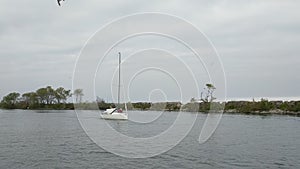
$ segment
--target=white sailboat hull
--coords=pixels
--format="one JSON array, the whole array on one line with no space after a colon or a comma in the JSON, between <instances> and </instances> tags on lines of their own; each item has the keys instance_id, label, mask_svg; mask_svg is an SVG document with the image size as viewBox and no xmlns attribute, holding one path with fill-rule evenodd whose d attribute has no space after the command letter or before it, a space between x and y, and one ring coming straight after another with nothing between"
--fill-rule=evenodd
<instances>
[{"instance_id":1,"label":"white sailboat hull","mask_svg":"<svg viewBox=\"0 0 300 169\"><path fill-rule=\"evenodd\" d=\"M103 119L116 120L127 120L128 118L127 114L123 113L114 113L112 114L101 114L101 118Z\"/></svg>"},{"instance_id":2,"label":"white sailboat hull","mask_svg":"<svg viewBox=\"0 0 300 169\"><path fill-rule=\"evenodd\" d=\"M102 119L117 120L127 120L128 118L128 114L126 113L121 113L117 112L116 108L112 108L114 109L108 109L103 113L100 115Z\"/></svg>"}]
</instances>

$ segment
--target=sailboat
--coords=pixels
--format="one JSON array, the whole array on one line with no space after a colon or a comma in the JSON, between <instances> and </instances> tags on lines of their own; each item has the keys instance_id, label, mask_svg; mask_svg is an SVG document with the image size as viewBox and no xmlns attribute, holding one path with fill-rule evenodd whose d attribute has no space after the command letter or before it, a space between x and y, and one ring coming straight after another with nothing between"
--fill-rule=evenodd
<instances>
[{"instance_id":1,"label":"sailboat","mask_svg":"<svg viewBox=\"0 0 300 169\"><path fill-rule=\"evenodd\" d=\"M128 118L128 114L125 112L120 108L116 107L116 108L105 109L107 110L105 111L100 115L102 119L119 120L127 120ZM119 63L118 70L119 68L118 83L118 104L117 104L119 107L120 103L120 88L121 72L121 54L119 51ZM125 105L126 107L126 104Z\"/></svg>"}]
</instances>

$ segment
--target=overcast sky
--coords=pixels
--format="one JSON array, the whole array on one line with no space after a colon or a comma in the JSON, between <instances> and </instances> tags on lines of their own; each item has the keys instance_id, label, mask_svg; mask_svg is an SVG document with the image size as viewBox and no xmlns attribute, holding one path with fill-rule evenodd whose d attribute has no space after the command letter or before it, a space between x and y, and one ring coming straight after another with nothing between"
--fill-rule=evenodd
<instances>
[{"instance_id":1,"label":"overcast sky","mask_svg":"<svg viewBox=\"0 0 300 169\"><path fill-rule=\"evenodd\" d=\"M300 1L292 0L252 0L248 1L220 0L216 1L182 0L155 0L151 1L141 0L91 0L87 1L73 0L66 0L60 8L55 0L40 1L34 0L20 1L0 0L0 7L0 98L10 92L15 91L22 93L50 85L56 88L60 86L70 89L72 88L72 77L76 60L81 50L89 38L102 27L113 20L130 14L142 12L160 12L180 17L191 23L204 33L214 45L220 57L226 75L227 99L260 98L298 98L300 94L300 57L300 10ZM131 87L134 92L129 93L131 101L145 100L150 95L150 101L159 101L166 96L158 89L167 90L166 85L172 89L179 90L174 83L168 84L172 79L162 83L161 89L156 86L144 88L152 82L156 83L160 79L169 79L163 75L149 72L144 74L146 78L138 77ZM146 60L140 59L134 54L135 61L128 56L140 49L156 47L152 44L166 44L163 38L145 37L140 39L132 40L119 45L118 49L122 49L124 53L124 59L128 58L128 64L124 63L124 72L130 68L130 60L137 62L133 64L138 65L150 62L147 58L155 63L162 58L167 59L169 55L163 52L156 53L157 55L141 53ZM104 79L99 68L95 85L100 86L96 94L110 101L110 96L100 79ZM177 68L180 63L169 58L170 63L166 61L167 69ZM171 90L164 93L170 93L169 100L175 100L180 97L177 93ZM199 80L200 89L209 80L205 75ZM188 54L178 48L178 57L184 58ZM199 70L200 74L195 73L196 77L200 77L201 71L206 72L200 66ZM190 91L189 98L198 96ZM111 56L117 55L117 51L112 51ZM191 64L192 69L198 66ZM188 86L187 82L182 86Z\"/></svg>"}]
</instances>

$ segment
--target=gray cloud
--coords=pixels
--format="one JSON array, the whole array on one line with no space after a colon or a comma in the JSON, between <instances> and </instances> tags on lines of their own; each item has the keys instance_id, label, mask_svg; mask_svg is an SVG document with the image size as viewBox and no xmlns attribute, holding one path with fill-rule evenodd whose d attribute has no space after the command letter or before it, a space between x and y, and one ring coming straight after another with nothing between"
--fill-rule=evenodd
<instances>
[{"instance_id":1,"label":"gray cloud","mask_svg":"<svg viewBox=\"0 0 300 169\"><path fill-rule=\"evenodd\" d=\"M18 2L6 0L1 0L0 5L0 77L1 85L0 96L4 96L9 92L16 90L20 92L30 91L45 85L63 86L71 88L71 78L76 58L85 42L103 25L119 17L139 12L158 12L167 13L178 16L187 20L203 31L213 43L218 51L224 66L227 77L228 97L236 98L259 97L296 97L300 95L300 90L297 84L300 83L298 72L300 72L299 46L300 38L300 13L298 9L300 2L290 0L282 1L263 1L257 0L244 2L236 1L201 1L193 0L188 2L183 0L149 1L134 0L130 1L118 0L114 1L102 0L79 1L79 0L66 1L62 7L58 7L55 0L51 1L35 1L31 0ZM136 50L129 44L121 49L127 48L131 51ZM147 41L138 45L132 44L140 47L147 46ZM184 51L176 50L181 53L184 58ZM192 39L193 35L186 34Z\"/></svg>"}]
</instances>

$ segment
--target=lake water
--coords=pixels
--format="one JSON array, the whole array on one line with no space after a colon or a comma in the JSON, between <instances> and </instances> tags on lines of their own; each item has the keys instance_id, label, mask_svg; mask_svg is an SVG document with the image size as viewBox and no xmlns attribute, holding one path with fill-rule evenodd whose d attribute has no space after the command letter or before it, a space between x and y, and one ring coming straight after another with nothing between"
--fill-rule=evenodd
<instances>
[{"instance_id":1,"label":"lake water","mask_svg":"<svg viewBox=\"0 0 300 169\"><path fill-rule=\"evenodd\" d=\"M201 127L196 122L196 125L182 142L169 151L154 157L137 159L127 158L121 157L106 151L95 144L85 133L81 127L74 111L52 111L0 110L0 169L15 168L28 168L32 169L37 168L300 168L300 118L288 116L270 116L224 115L218 128L213 136L205 144L198 144L198 139ZM154 125L150 128L127 121L120 122L114 121L110 121L111 125L121 129L126 128L129 135L134 133L140 137L147 137L160 131L166 129L166 120L156 120ZM177 113L171 112L167 112L163 115L169 119L174 119ZM206 115L200 115L200 119L205 119Z\"/></svg>"}]
</instances>

